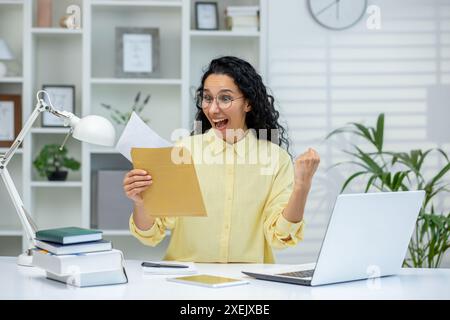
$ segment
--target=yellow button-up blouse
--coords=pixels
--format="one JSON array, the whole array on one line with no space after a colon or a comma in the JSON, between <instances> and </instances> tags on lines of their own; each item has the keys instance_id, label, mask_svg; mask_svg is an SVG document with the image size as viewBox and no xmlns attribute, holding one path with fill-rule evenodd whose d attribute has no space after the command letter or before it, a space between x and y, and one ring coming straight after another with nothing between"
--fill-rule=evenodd
<instances>
[{"instance_id":1,"label":"yellow button-up blouse","mask_svg":"<svg viewBox=\"0 0 450 320\"><path fill-rule=\"evenodd\" d=\"M254 263L274 263L274 258L271 248L283 248L296 245L303 237L304 222L292 223L285 219L282 213L288 202L292 191L294 176L293 164L287 152L275 144L263 139L257 139L255 132L247 129L245 137L232 145L220 139L212 129L205 133L184 138L176 145L182 145L191 152L207 212L207 217L175 217L158 218L149 230L139 230L135 224L131 215L129 225L131 233L145 245L156 246L166 235L166 229L172 229L170 243L164 259L168 260L227 263L231 262Z\"/></svg>"}]
</instances>

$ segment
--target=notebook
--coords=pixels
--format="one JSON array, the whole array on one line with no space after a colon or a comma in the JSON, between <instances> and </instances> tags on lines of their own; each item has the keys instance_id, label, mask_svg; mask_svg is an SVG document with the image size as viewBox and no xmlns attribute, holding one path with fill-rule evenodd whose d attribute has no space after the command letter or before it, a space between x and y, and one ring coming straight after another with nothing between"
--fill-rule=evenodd
<instances>
[{"instance_id":1,"label":"notebook","mask_svg":"<svg viewBox=\"0 0 450 320\"><path fill-rule=\"evenodd\" d=\"M90 242L81 243L65 245L57 243L49 242L40 240L36 240L36 246L49 252L58 255L71 254L75 254L91 252L105 251L112 250L112 245L111 241L102 240Z\"/></svg>"},{"instance_id":2,"label":"notebook","mask_svg":"<svg viewBox=\"0 0 450 320\"><path fill-rule=\"evenodd\" d=\"M94 230L81 228L77 227L67 227L63 228L58 228L52 229L40 230L36 232L36 239L39 240L59 243L62 244L68 244L85 242L101 240L102 238L102 231L98 230Z\"/></svg>"},{"instance_id":3,"label":"notebook","mask_svg":"<svg viewBox=\"0 0 450 320\"><path fill-rule=\"evenodd\" d=\"M186 284L201 286L213 288L219 288L239 285L248 284L250 283L245 280L218 276L203 274L199 274L199 275L170 278L167 279L168 281L181 283Z\"/></svg>"}]
</instances>

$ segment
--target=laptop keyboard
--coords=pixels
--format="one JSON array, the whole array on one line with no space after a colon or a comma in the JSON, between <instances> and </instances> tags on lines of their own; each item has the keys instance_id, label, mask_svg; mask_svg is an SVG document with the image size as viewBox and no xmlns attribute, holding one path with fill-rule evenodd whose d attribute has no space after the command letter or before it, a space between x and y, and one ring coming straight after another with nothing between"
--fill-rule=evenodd
<instances>
[{"instance_id":1,"label":"laptop keyboard","mask_svg":"<svg viewBox=\"0 0 450 320\"><path fill-rule=\"evenodd\" d=\"M304 271L298 271L282 273L278 274L278 275L294 277L299 278L306 278L311 277L313 276L314 270L306 270Z\"/></svg>"}]
</instances>

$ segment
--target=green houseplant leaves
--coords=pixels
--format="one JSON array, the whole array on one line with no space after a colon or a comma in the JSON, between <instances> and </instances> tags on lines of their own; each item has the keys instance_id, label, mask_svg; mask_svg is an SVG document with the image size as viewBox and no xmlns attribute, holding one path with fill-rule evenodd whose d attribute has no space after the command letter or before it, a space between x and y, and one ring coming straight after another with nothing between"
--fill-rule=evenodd
<instances>
[{"instance_id":1,"label":"green houseplant leaves","mask_svg":"<svg viewBox=\"0 0 450 320\"><path fill-rule=\"evenodd\" d=\"M141 92L139 91L134 98L134 102L130 110L126 111L122 111L109 105L110 104L101 103L101 106L107 110L109 110L111 119L118 125L126 125L128 122L133 112L136 112L139 116L147 105L151 97L150 93L144 98L141 103ZM142 119L147 125L150 121L149 119L144 118Z\"/></svg>"},{"instance_id":2,"label":"green houseplant leaves","mask_svg":"<svg viewBox=\"0 0 450 320\"><path fill-rule=\"evenodd\" d=\"M341 189L342 193L357 177L363 177L367 179L364 192L374 189L380 191L391 191L423 190L427 193L419 215L414 233L408 248L408 255L404 261L404 266L417 267L426 267L435 268L439 266L446 251L450 246L450 212L444 212L436 213L433 201L438 194L450 191L449 184L444 181L444 177L450 170L450 162L448 156L442 149L436 148L423 151L418 149L407 152L397 152L384 150L384 114L379 114L375 127L366 126L360 123L353 122L344 127L336 129L327 135L326 139L338 134L347 133L360 137L371 146L374 150L370 152L366 152L356 145L352 144L353 151L343 151L354 159L348 161L337 163L333 167L345 164L353 164L359 169L345 180ZM430 178L426 179L423 170L423 166L428 156L433 153L437 153L444 162L444 166Z\"/></svg>"},{"instance_id":3,"label":"green houseplant leaves","mask_svg":"<svg viewBox=\"0 0 450 320\"><path fill-rule=\"evenodd\" d=\"M38 155L35 159L33 164L40 176L45 177L49 177L50 173L59 172L64 168L76 171L80 169L80 163L76 160L67 156L68 151L66 147L60 148L60 146L55 144L48 144L43 147Z\"/></svg>"}]
</instances>

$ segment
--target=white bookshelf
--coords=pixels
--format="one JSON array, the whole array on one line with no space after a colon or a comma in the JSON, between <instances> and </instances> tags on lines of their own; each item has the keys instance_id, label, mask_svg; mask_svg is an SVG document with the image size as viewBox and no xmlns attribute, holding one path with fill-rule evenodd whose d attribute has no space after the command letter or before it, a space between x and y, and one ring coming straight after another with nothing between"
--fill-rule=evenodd
<instances>
[{"instance_id":1,"label":"white bookshelf","mask_svg":"<svg viewBox=\"0 0 450 320\"><path fill-rule=\"evenodd\" d=\"M65 181L61 182L51 181L33 181L30 183L31 187L36 188L40 187L41 188L80 188L83 186L81 180L80 182L74 181Z\"/></svg>"},{"instance_id":2,"label":"white bookshelf","mask_svg":"<svg viewBox=\"0 0 450 320\"><path fill-rule=\"evenodd\" d=\"M92 154L118 154L118 151L113 148L107 147L96 146L94 147L90 147L92 148L88 151Z\"/></svg>"},{"instance_id":3,"label":"white bookshelf","mask_svg":"<svg viewBox=\"0 0 450 320\"><path fill-rule=\"evenodd\" d=\"M230 0L219 3L220 31L199 31L194 28L194 1L163 1L141 0L130 1L112 0L63 0L53 1L53 26L49 28L36 28L36 1L30 0L8 1L0 0L0 37L4 37L22 57L21 75L0 79L0 84L5 84L22 95L23 117L24 122L34 109L36 92L41 89L43 84L70 84L76 86L75 113L80 115L97 114L109 118L109 113L100 103L105 103L124 111L128 110L139 90L142 95L151 94L151 98L142 116L150 119L150 126L163 137L169 140L173 130L181 127L191 130L196 112L191 93L199 84L202 72L212 58L223 55L236 55L250 61L265 76L265 43L266 31L265 12L268 0ZM69 129L42 127L39 119L25 140L24 145L12 162L14 166L13 179L18 184L26 207L40 228L74 225L88 228L92 227L92 185L95 172L102 169L127 169L132 166L115 149L88 145L70 138L67 144L69 155L82 162L81 171L69 173L68 181L60 182L47 181L37 175L32 163L39 150L47 143L61 143ZM159 72L158 77L144 78L118 78L115 74L115 27L158 27L160 37ZM261 27L259 32L234 32L223 29L223 12L225 5L261 5ZM0 236L22 236L21 227L12 204L6 212L0 211ZM57 26L60 17L65 14L65 8L71 4L78 4L82 10L82 25L80 30L68 30ZM115 246L120 247L120 241L130 236L127 224L121 229L104 229L104 235L114 237ZM3 23L15 26L11 32L4 33ZM0 187L0 199L10 201L5 195L6 189ZM117 138L124 127L116 125Z\"/></svg>"},{"instance_id":4,"label":"white bookshelf","mask_svg":"<svg viewBox=\"0 0 450 320\"><path fill-rule=\"evenodd\" d=\"M253 32L235 31L219 31L221 30L215 31L193 30L190 31L190 36L193 37L224 37L246 37L250 38L255 37L259 37L261 32L257 31Z\"/></svg>"},{"instance_id":5,"label":"white bookshelf","mask_svg":"<svg viewBox=\"0 0 450 320\"><path fill-rule=\"evenodd\" d=\"M107 78L92 78L91 81L92 84L99 84L108 85L112 84L119 85L173 85L178 86L182 84L182 79L127 79Z\"/></svg>"},{"instance_id":6,"label":"white bookshelf","mask_svg":"<svg viewBox=\"0 0 450 320\"><path fill-rule=\"evenodd\" d=\"M74 30L59 28L32 28L30 32L34 35L63 35L65 36L70 35L80 35L83 33L82 29Z\"/></svg>"},{"instance_id":7,"label":"white bookshelf","mask_svg":"<svg viewBox=\"0 0 450 320\"><path fill-rule=\"evenodd\" d=\"M0 94L18 94L22 96L22 111L26 110L25 104L26 100L25 96L26 90L26 76L23 61L25 49L24 30L26 30L26 21L24 18L25 6L24 1L10 1L0 0L0 37L5 40L13 53L15 59L11 63L7 62L9 72L4 78L0 78ZM2 180L0 190L0 201L1 205L0 214L0 237L18 237L22 237L22 228L20 222ZM15 179L16 187L20 194L24 194L24 189L25 178L23 170L26 156L22 147L17 150L15 155L11 160L8 166L9 173ZM0 154L6 153L7 149L2 147L0 150ZM0 251L2 248L1 242L4 242L0 239ZM16 249L21 250L21 248Z\"/></svg>"},{"instance_id":8,"label":"white bookshelf","mask_svg":"<svg viewBox=\"0 0 450 320\"><path fill-rule=\"evenodd\" d=\"M109 0L92 0L91 2L92 6L126 7L134 6L137 7L166 7L170 8L177 7L182 7L182 1L170 1L172 0L164 1L143 1L139 0L135 1L131 1Z\"/></svg>"},{"instance_id":9,"label":"white bookshelf","mask_svg":"<svg viewBox=\"0 0 450 320\"><path fill-rule=\"evenodd\" d=\"M0 148L0 154L5 154L7 152L8 148ZM17 149L16 154L21 154L23 153L23 149L22 148L18 148L20 149Z\"/></svg>"},{"instance_id":10,"label":"white bookshelf","mask_svg":"<svg viewBox=\"0 0 450 320\"><path fill-rule=\"evenodd\" d=\"M0 0L0 5L23 5L24 0Z\"/></svg>"},{"instance_id":11,"label":"white bookshelf","mask_svg":"<svg viewBox=\"0 0 450 320\"><path fill-rule=\"evenodd\" d=\"M23 78L21 77L7 77L3 78L0 78L0 83L5 84L11 83L12 84L21 84L23 82Z\"/></svg>"},{"instance_id":12,"label":"white bookshelf","mask_svg":"<svg viewBox=\"0 0 450 320\"><path fill-rule=\"evenodd\" d=\"M16 229L7 230L6 228L2 228L4 229L0 230L0 236L3 237L7 237L16 236L14 237L22 236L22 231L19 229L14 230Z\"/></svg>"},{"instance_id":13,"label":"white bookshelf","mask_svg":"<svg viewBox=\"0 0 450 320\"><path fill-rule=\"evenodd\" d=\"M129 230L103 230L103 234L106 236L129 236L130 234Z\"/></svg>"},{"instance_id":14,"label":"white bookshelf","mask_svg":"<svg viewBox=\"0 0 450 320\"><path fill-rule=\"evenodd\" d=\"M71 130L68 128L61 127L63 128L56 127L54 128L48 127L35 127L30 130L30 132L33 134L66 134Z\"/></svg>"}]
</instances>

